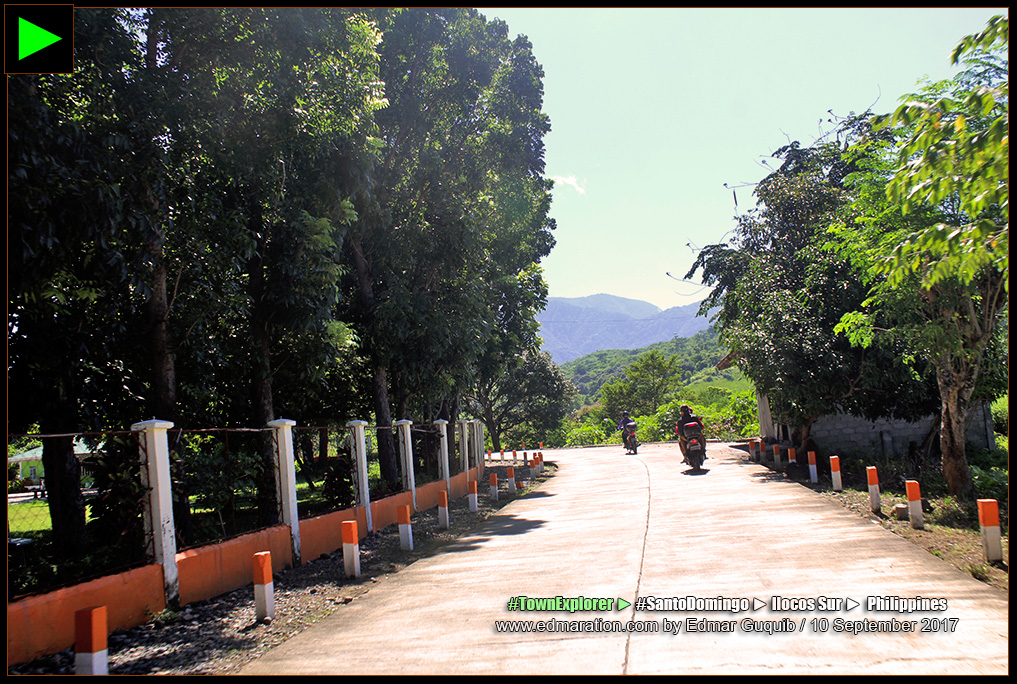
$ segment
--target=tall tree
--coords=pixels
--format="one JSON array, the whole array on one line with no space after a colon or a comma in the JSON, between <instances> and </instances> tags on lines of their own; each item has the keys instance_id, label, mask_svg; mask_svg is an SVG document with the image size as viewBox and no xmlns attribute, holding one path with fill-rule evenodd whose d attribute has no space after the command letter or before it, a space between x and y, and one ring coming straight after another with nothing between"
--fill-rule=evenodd
<instances>
[{"instance_id":1,"label":"tall tree","mask_svg":"<svg viewBox=\"0 0 1017 684\"><path fill-rule=\"evenodd\" d=\"M378 20L383 33L381 71L388 107L378 114L380 148L372 186L357 197L358 219L347 240L359 299L353 316L372 363L375 418L379 429L379 448L383 478L397 481L398 469L390 427L393 408L404 412L412 395L438 403L457 394L456 386L469 384L495 323L489 296L491 275L506 272L492 266L499 255L489 253L485 218L495 215L508 187L524 187L528 193L547 193L546 185L535 181L542 170L542 137L549 128L541 109L540 73L525 39L509 41L504 23L487 21L473 9L387 11ZM542 221L537 231L548 230Z\"/></svg>"},{"instance_id":2,"label":"tall tree","mask_svg":"<svg viewBox=\"0 0 1017 684\"><path fill-rule=\"evenodd\" d=\"M824 250L827 226L845 213L850 198L843 180L856 169L857 161L843 158L839 144L825 142L806 149L795 143L774 153L784 163L759 183L755 191L759 206L738 219L733 246L715 245L703 249L686 278L702 268L703 282L715 287L700 307L701 316L717 305L720 309L716 317L723 341L729 345L740 368L769 399L776 419L796 427L798 445L806 446L813 421L826 414L842 411L869 417L900 417L913 419L926 411L926 386L913 378L914 370L902 361L898 350L884 348L861 351L833 331L843 314L856 308L867 294L847 260Z\"/></svg>"},{"instance_id":3,"label":"tall tree","mask_svg":"<svg viewBox=\"0 0 1017 684\"><path fill-rule=\"evenodd\" d=\"M863 307L846 315L839 328L854 342L866 348L887 338L908 339L934 365L941 399L940 443L944 476L951 494L968 497L974 492L966 455L965 433L968 415L980 387L991 385L998 378L984 376L985 357L1004 322L1008 304L1008 181L1007 138L999 132L1008 119L1005 57L981 53L950 83L928 85L924 92L914 96L893 116L875 122L893 135L888 155L875 156L871 173L863 178L873 190L861 197L865 200L862 221L839 229L839 249L858 261L872 294ZM983 46L1007 39L999 21L994 19L984 34L963 40L955 57L970 46ZM887 327L874 320L878 315L894 323Z\"/></svg>"}]
</instances>

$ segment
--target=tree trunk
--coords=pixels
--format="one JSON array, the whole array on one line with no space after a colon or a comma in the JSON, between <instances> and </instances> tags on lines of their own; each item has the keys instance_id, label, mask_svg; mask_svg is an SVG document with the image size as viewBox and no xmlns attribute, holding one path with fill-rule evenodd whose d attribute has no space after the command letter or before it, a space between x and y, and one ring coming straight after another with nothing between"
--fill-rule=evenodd
<instances>
[{"instance_id":1,"label":"tree trunk","mask_svg":"<svg viewBox=\"0 0 1017 684\"><path fill-rule=\"evenodd\" d=\"M269 326L270 313L267 309L264 257L267 247L266 226L256 199L252 200L251 229L257 240L255 252L248 262L249 292L252 301L250 317L250 335L254 345L252 352L253 365L251 383L252 417L257 427L262 428L275 419L272 392L271 345ZM264 432L258 442L261 471L257 478L257 502L259 523L264 526L275 525L278 521L278 506L275 479L275 456L272 437L269 432Z\"/></svg>"},{"instance_id":2,"label":"tree trunk","mask_svg":"<svg viewBox=\"0 0 1017 684\"><path fill-rule=\"evenodd\" d=\"M966 456L966 426L970 402L977 378L977 369L958 356L946 355L937 366L937 377L942 403L940 439L943 473L950 494L965 499L973 499L974 489L969 466Z\"/></svg>"},{"instance_id":3,"label":"tree trunk","mask_svg":"<svg viewBox=\"0 0 1017 684\"><path fill-rule=\"evenodd\" d=\"M374 357L373 370L373 388L376 423L378 428L377 437L381 473L384 480L393 484L399 482L398 461L395 449L395 442L391 429L392 423L387 364L379 350L375 349L371 351ZM350 240L358 277L358 285L362 304L368 319L368 327L372 326L375 313L375 298L373 288L374 282L370 267L361 242L355 235Z\"/></svg>"},{"instance_id":4,"label":"tree trunk","mask_svg":"<svg viewBox=\"0 0 1017 684\"><path fill-rule=\"evenodd\" d=\"M43 450L42 458L47 496L51 520L54 550L58 558L65 560L78 560L86 550L85 504L80 484L80 465L74 454L73 437L68 436L42 438Z\"/></svg>"}]
</instances>

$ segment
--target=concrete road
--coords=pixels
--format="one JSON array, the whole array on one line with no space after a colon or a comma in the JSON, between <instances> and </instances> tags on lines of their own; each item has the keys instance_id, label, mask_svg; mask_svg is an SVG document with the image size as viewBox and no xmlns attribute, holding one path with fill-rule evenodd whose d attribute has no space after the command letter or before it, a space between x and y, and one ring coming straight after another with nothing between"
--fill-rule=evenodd
<instances>
[{"instance_id":1,"label":"concrete road","mask_svg":"<svg viewBox=\"0 0 1017 684\"><path fill-rule=\"evenodd\" d=\"M556 476L435 556L414 563L351 604L250 664L242 675L401 674L638 674L833 674L1008 674L1008 596L979 582L898 537L808 490L746 460L743 451L712 444L705 472L694 473L680 463L676 445L644 445L637 456L626 456L621 447L543 452L561 467ZM611 599L612 610L576 612L508 611L510 599L519 597ZM867 610L868 597L884 597L884 609L917 597L935 599L932 612L902 612ZM553 627L555 632L499 631L502 621L516 621L514 628ZM634 604L617 611L616 598ZM607 631L634 622L629 632ZM637 605L677 610L636 610Z\"/></svg>"}]
</instances>

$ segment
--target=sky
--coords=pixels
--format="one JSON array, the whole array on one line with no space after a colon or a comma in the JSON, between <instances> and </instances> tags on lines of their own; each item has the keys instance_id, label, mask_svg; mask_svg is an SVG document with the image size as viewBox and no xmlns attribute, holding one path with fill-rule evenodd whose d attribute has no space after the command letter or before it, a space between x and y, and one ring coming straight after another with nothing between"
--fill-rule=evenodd
<instances>
[{"instance_id":1,"label":"sky","mask_svg":"<svg viewBox=\"0 0 1017 684\"><path fill-rule=\"evenodd\" d=\"M579 297L602 293L651 302L662 309L696 303L709 293L699 282L682 282L700 248L725 241L737 215L753 205L752 186L768 173L769 154L793 140L808 146L831 129L831 113L841 116L871 108L878 113L892 112L905 94L918 91L921 78L950 79L959 70L950 64L951 51L963 37L981 31L991 16L1008 13L1007 8L862 8L858 9L672 8L479 8L485 18L505 20L511 37L526 35L544 72L544 107L553 128L546 137L545 174L556 180L550 217L556 221L556 246L542 264L551 297Z\"/></svg>"}]
</instances>

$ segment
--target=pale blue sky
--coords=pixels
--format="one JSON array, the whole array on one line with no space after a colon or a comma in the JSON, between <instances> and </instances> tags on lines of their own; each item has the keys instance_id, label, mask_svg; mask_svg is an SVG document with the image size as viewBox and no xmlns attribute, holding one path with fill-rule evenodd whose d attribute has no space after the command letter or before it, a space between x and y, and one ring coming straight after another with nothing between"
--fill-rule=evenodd
<instances>
[{"instance_id":1,"label":"pale blue sky","mask_svg":"<svg viewBox=\"0 0 1017 684\"><path fill-rule=\"evenodd\" d=\"M665 274L683 277L695 258L693 249L723 241L736 212L730 187L757 182L768 172L761 164L766 155L792 139L808 145L824 132L828 109L839 115L868 108L887 113L924 75L936 80L954 75L949 55L962 37L980 31L992 15L1009 13L1006 8L726 9L596 9L480 8L482 15L507 21L510 35L526 34L545 73L545 108L553 129L546 139L546 173L557 180L551 212L557 223L557 245L543 265L551 296L574 297L604 293L648 301L662 308L694 303L706 295L701 286L677 282ZM751 186L738 189L738 212L752 205Z\"/></svg>"}]
</instances>

